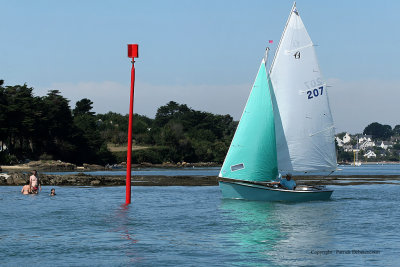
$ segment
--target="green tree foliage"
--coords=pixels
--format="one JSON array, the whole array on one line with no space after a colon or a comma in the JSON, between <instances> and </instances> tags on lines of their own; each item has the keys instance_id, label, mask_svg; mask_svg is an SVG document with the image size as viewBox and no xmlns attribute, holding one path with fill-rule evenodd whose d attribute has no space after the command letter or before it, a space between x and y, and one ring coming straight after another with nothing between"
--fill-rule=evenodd
<instances>
[{"instance_id":1,"label":"green tree foliage","mask_svg":"<svg viewBox=\"0 0 400 267\"><path fill-rule=\"evenodd\" d=\"M393 134L396 135L400 135L400 125L396 125L393 129Z\"/></svg>"},{"instance_id":2,"label":"green tree foliage","mask_svg":"<svg viewBox=\"0 0 400 267\"><path fill-rule=\"evenodd\" d=\"M335 140L335 145L337 153L337 161L340 162L352 162L353 160L353 154L352 152L348 152L344 151L343 147L339 147L336 138ZM342 138L344 135L343 133Z\"/></svg>"},{"instance_id":3,"label":"green tree foliage","mask_svg":"<svg viewBox=\"0 0 400 267\"><path fill-rule=\"evenodd\" d=\"M342 149L340 149L339 151L338 149L337 157L337 161L340 162L353 162L354 158L354 156L353 152L347 152Z\"/></svg>"},{"instance_id":4,"label":"green tree foliage","mask_svg":"<svg viewBox=\"0 0 400 267\"><path fill-rule=\"evenodd\" d=\"M128 120L128 115L123 115L113 112L109 112L105 114L96 114L97 125L102 137L106 140L111 143L118 144L124 144L127 142Z\"/></svg>"},{"instance_id":5,"label":"green tree foliage","mask_svg":"<svg viewBox=\"0 0 400 267\"><path fill-rule=\"evenodd\" d=\"M393 145L393 149L399 151L400 151L400 143L397 143Z\"/></svg>"},{"instance_id":6,"label":"green tree foliage","mask_svg":"<svg viewBox=\"0 0 400 267\"><path fill-rule=\"evenodd\" d=\"M158 109L155 119L151 119L147 117L135 114L133 121L133 139L134 144L161 148L163 149L151 149L151 151L133 153L133 158L138 153L143 156L142 159L149 160L150 156L155 156L151 162L167 161L174 162L184 161L188 162L207 161L222 162L226 153L237 125L229 115L215 115L210 113L193 110L186 105L171 101ZM126 144L127 140L127 132L128 116L124 116L109 112L111 113L97 115L98 122L100 126L102 136L112 143ZM124 124L124 128L120 127Z\"/></svg>"},{"instance_id":7,"label":"green tree foliage","mask_svg":"<svg viewBox=\"0 0 400 267\"><path fill-rule=\"evenodd\" d=\"M128 123L129 117L128 115L123 115L113 112L109 112L105 114L100 114L96 115L97 125L103 138L105 138L108 142L116 144L126 144L127 142ZM154 144L149 133L153 124L153 120L147 117L142 115L134 114L133 119L133 135L134 143L139 144Z\"/></svg>"},{"instance_id":8,"label":"green tree foliage","mask_svg":"<svg viewBox=\"0 0 400 267\"><path fill-rule=\"evenodd\" d=\"M37 136L38 141L42 141L43 148L44 148L43 152L54 156L55 158L70 161L74 159L74 153L77 149L74 139L76 133L74 131L75 129L71 112L68 100L62 96L58 90L50 90L47 95L41 99L40 108L42 115L39 123L40 127L39 132L43 134L47 138L43 138L43 135Z\"/></svg>"},{"instance_id":9,"label":"green tree foliage","mask_svg":"<svg viewBox=\"0 0 400 267\"><path fill-rule=\"evenodd\" d=\"M11 163L7 158L15 158L21 160L28 158L33 159L58 159L75 163L96 163L104 162L103 158L111 161L110 152L106 149L105 140L101 139L95 123L94 113L90 111L92 102L86 98L78 102L78 106L74 110L77 116L73 117L69 104L69 100L63 97L58 90L51 90L45 97L37 97L33 95L33 88L29 88L26 84L22 85L8 86L4 87L2 82L0 86L0 141L6 144L8 150L2 154L8 153L0 157L3 163Z\"/></svg>"},{"instance_id":10,"label":"green tree foliage","mask_svg":"<svg viewBox=\"0 0 400 267\"><path fill-rule=\"evenodd\" d=\"M75 144L78 144L77 151L78 149L78 161L82 162L95 163L100 163L104 164L112 161L112 154L108 151L105 139L101 137L100 131L99 131L96 118L95 113L91 111L93 102L85 98L77 102L73 111L74 117L73 119L75 128Z\"/></svg>"},{"instance_id":11,"label":"green tree foliage","mask_svg":"<svg viewBox=\"0 0 400 267\"><path fill-rule=\"evenodd\" d=\"M104 114L96 114L92 111L94 103L89 99L85 98L78 101L73 109L69 105L69 100L63 97L58 90L50 90L46 96L38 97L33 94L33 89L26 85L4 86L4 82L0 79L0 141L7 146L8 150L0 152L0 163L14 163L19 160L30 159L58 159L75 163L97 163L101 164L121 162L126 160L126 151L111 153L108 149L107 144L127 145L128 116L112 112ZM211 113L194 110L186 105L171 101L159 108L154 119L142 115L134 114L133 121L133 144L142 146L147 149L135 150L133 154L133 163L147 162L154 163L185 161L189 162L208 161L222 163L234 134L237 124L230 115L216 115ZM392 134L400 134L400 125L396 125L393 130L389 125L384 125L374 122L365 128L364 133L386 141ZM354 155L350 152L344 152L342 148L337 147L338 161L352 161ZM399 146L396 144L387 156L394 160L398 158Z\"/></svg>"},{"instance_id":12,"label":"green tree foliage","mask_svg":"<svg viewBox=\"0 0 400 267\"><path fill-rule=\"evenodd\" d=\"M28 88L26 85L23 85L0 87L0 94L1 98L0 103L0 119L1 125L0 134L2 141L6 143L9 150L12 154L22 155L23 153L33 149L32 144L32 137L36 121L39 119L40 113L37 109L36 104L40 100L32 95L32 88Z\"/></svg>"},{"instance_id":13,"label":"green tree foliage","mask_svg":"<svg viewBox=\"0 0 400 267\"><path fill-rule=\"evenodd\" d=\"M170 157L171 161L207 161L222 162L229 146L237 125L229 115L216 115L206 112L197 111L190 108L185 105L171 101L165 105L159 108L156 114L154 122L156 128L153 132L153 138L155 142L171 148Z\"/></svg>"},{"instance_id":14,"label":"green tree foliage","mask_svg":"<svg viewBox=\"0 0 400 267\"><path fill-rule=\"evenodd\" d=\"M7 121L8 115L7 96L5 89L3 86L4 82L3 80L0 80L0 140L6 140L7 136L8 128Z\"/></svg>"},{"instance_id":15,"label":"green tree foliage","mask_svg":"<svg viewBox=\"0 0 400 267\"><path fill-rule=\"evenodd\" d=\"M155 125L159 127L162 127L172 120L174 120L181 121L191 119L188 117L191 117L190 111L191 111L185 104L181 105L173 101L171 101L165 105L158 108L155 119Z\"/></svg>"},{"instance_id":16,"label":"green tree foliage","mask_svg":"<svg viewBox=\"0 0 400 267\"><path fill-rule=\"evenodd\" d=\"M215 115L210 113L193 110L186 105L171 101L159 108L156 114L155 119L151 119L145 116L134 114L133 123L133 143L137 145L143 145L153 147L145 151L134 151L133 156L134 160L145 160L154 163L159 163L160 161L179 162L183 161L190 162L205 161L222 162L228 149L235 130L237 125L229 115ZM123 145L127 143L127 134L128 116L110 112L109 113L96 115L96 117L101 136L111 143ZM135 155L141 155L138 159Z\"/></svg>"},{"instance_id":17,"label":"green tree foliage","mask_svg":"<svg viewBox=\"0 0 400 267\"><path fill-rule=\"evenodd\" d=\"M33 89L26 85L4 86L0 82L0 141L4 142L8 149L7 154L0 155L0 161L10 163L12 159L51 159L67 161L75 163L115 163L116 159L107 148L107 143L124 145L127 143L128 115L123 115L111 112L104 114L96 114L92 111L93 103L90 99L85 98L78 101L73 109L69 105L69 100L63 97L58 90L51 90L45 97L37 97L33 95ZM167 161L172 162L184 161L188 162L207 161L222 162L228 148L237 124L229 115L222 116L194 110L185 105L171 101L158 109L155 119L151 119L145 116L134 114L133 123L133 143L151 148L133 152L133 162L142 162L159 163ZM120 155L116 156L121 159Z\"/></svg>"},{"instance_id":18,"label":"green tree foliage","mask_svg":"<svg viewBox=\"0 0 400 267\"><path fill-rule=\"evenodd\" d=\"M368 135L373 135L371 136L375 139L383 139L385 140L391 137L393 133L392 129L390 125L383 125L379 123L375 122L374 122L370 124L364 129L363 134Z\"/></svg>"},{"instance_id":19,"label":"green tree foliage","mask_svg":"<svg viewBox=\"0 0 400 267\"><path fill-rule=\"evenodd\" d=\"M82 115L92 115L92 116L96 113L92 112L91 113L93 103L92 101L86 98L85 98L76 102L76 105L73 111L73 113L74 117Z\"/></svg>"}]
</instances>

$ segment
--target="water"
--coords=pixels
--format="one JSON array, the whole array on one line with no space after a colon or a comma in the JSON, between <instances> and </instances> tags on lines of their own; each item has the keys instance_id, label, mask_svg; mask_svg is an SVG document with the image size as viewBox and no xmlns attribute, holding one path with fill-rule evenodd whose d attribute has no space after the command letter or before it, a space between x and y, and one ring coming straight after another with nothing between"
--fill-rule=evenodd
<instances>
[{"instance_id":1,"label":"water","mask_svg":"<svg viewBox=\"0 0 400 267\"><path fill-rule=\"evenodd\" d=\"M164 169L156 168L150 168L136 169L132 171L132 175L155 176L159 175L164 176L218 176L221 167L202 167L200 168L168 168ZM89 171L83 173L90 175L122 175L122 176L126 175L126 170L119 171ZM66 175L76 174L80 172L73 171L75 172L44 172L45 174Z\"/></svg>"},{"instance_id":2,"label":"water","mask_svg":"<svg viewBox=\"0 0 400 267\"><path fill-rule=\"evenodd\" d=\"M49 197L50 187L44 186L41 195L20 195L20 187L0 187L0 252L1 266L290 266L398 266L398 256L400 252L400 238L397 225L400 220L400 185L330 186L335 190L331 201L322 201L290 204L286 203L269 203L234 200L222 200L218 186L202 187L133 187L131 205L126 208L120 205L124 202L124 187L55 187L57 196ZM376 254L338 254L338 252L351 253L353 249ZM321 251L329 254L324 256Z\"/></svg>"},{"instance_id":3,"label":"water","mask_svg":"<svg viewBox=\"0 0 400 267\"><path fill-rule=\"evenodd\" d=\"M338 170L333 173L337 175L400 175L400 164L369 164L367 165L356 166L342 165L338 166ZM206 167L204 168L190 168L168 169L146 168L132 171L132 175L144 175L142 176L151 175L178 176L218 176L221 167ZM126 175L126 170L124 171L97 171L85 172L86 174L93 175ZM46 174L52 174L63 175L76 174L79 172L43 172ZM310 173L306 174L302 173L292 173L295 175L308 175L312 174L317 175L325 175L328 173Z\"/></svg>"},{"instance_id":4,"label":"water","mask_svg":"<svg viewBox=\"0 0 400 267\"><path fill-rule=\"evenodd\" d=\"M335 172L335 174L340 175L364 175L362 174L371 175L399 175L400 173L400 164L363 164L365 165L358 166L354 166L342 165L338 166L339 170Z\"/></svg>"}]
</instances>

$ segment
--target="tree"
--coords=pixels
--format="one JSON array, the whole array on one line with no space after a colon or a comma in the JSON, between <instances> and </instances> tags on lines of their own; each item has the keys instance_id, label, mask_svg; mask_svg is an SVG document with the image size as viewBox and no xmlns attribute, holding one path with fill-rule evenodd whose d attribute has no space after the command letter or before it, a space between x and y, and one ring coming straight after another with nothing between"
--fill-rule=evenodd
<instances>
[{"instance_id":1,"label":"tree","mask_svg":"<svg viewBox=\"0 0 400 267\"><path fill-rule=\"evenodd\" d=\"M112 159L112 154L108 151L106 141L105 139L101 137L100 131L98 129L98 124L93 112L91 111L93 102L86 98L84 98L76 103L75 107L73 111L74 116L73 120L74 124L74 131L80 133L75 136L75 144L78 144L77 148L77 152L76 159L79 163L103 163L101 164L109 163Z\"/></svg>"},{"instance_id":2,"label":"tree","mask_svg":"<svg viewBox=\"0 0 400 267\"><path fill-rule=\"evenodd\" d=\"M396 125L393 129L393 134L398 135L400 135L400 125Z\"/></svg>"},{"instance_id":3,"label":"tree","mask_svg":"<svg viewBox=\"0 0 400 267\"><path fill-rule=\"evenodd\" d=\"M7 115L8 109L7 98L5 90L6 89L2 86L4 82L3 80L0 80L0 141L4 142L6 140L7 136L7 131L8 127L7 122Z\"/></svg>"},{"instance_id":4,"label":"tree","mask_svg":"<svg viewBox=\"0 0 400 267\"><path fill-rule=\"evenodd\" d=\"M9 149L10 153L17 153L18 155L22 155L23 151L30 146L31 137L34 131L35 123L37 115L37 107L32 93L33 89L24 84L25 85L7 86L5 88L1 87L1 96L0 104L1 112L0 119L2 122L1 131L4 138Z\"/></svg>"},{"instance_id":5,"label":"tree","mask_svg":"<svg viewBox=\"0 0 400 267\"><path fill-rule=\"evenodd\" d=\"M58 90L50 90L46 96L42 97L41 109L42 117L40 121L40 129L37 130L41 135L36 137L43 143L43 151L51 155L58 159L69 161L73 161L77 145L73 142L73 138L76 134L74 127L71 111L69 104L69 100L63 97Z\"/></svg>"},{"instance_id":6,"label":"tree","mask_svg":"<svg viewBox=\"0 0 400 267\"><path fill-rule=\"evenodd\" d=\"M128 116L110 112L106 114L96 114L92 111L93 103L90 99L84 98L78 101L72 111L69 105L69 100L63 97L59 90L51 90L45 97L37 97L33 95L33 89L26 85L4 86L4 81L0 79L0 140L6 144L9 150L0 154L0 161L9 163L12 157L14 162L23 159L37 159L41 158L61 160L76 163L113 163L117 156L112 155L107 148L107 142L120 143L127 143ZM133 138L135 143L152 147L137 152L136 162L146 161L156 163L168 161L186 161L190 162L203 161L209 161L222 162L234 134L237 124L230 115L215 115L211 113L194 110L186 105L171 101L159 108L155 120L142 115L134 114L133 125Z\"/></svg>"},{"instance_id":7,"label":"tree","mask_svg":"<svg viewBox=\"0 0 400 267\"><path fill-rule=\"evenodd\" d=\"M371 136L375 139L382 139L386 140L391 137L393 133L392 129L390 125L383 125L379 123L375 122L370 124L364 129L363 134L368 135L373 135Z\"/></svg>"},{"instance_id":8,"label":"tree","mask_svg":"<svg viewBox=\"0 0 400 267\"><path fill-rule=\"evenodd\" d=\"M396 152L396 150L400 151L400 143L395 144L393 146L393 150L395 150Z\"/></svg>"},{"instance_id":9,"label":"tree","mask_svg":"<svg viewBox=\"0 0 400 267\"><path fill-rule=\"evenodd\" d=\"M155 123L156 125L161 127L168 123L170 120L175 119L177 120L182 119L183 115L191 111L185 104L181 105L173 101L171 101L165 105L158 108L155 118Z\"/></svg>"},{"instance_id":10,"label":"tree","mask_svg":"<svg viewBox=\"0 0 400 267\"><path fill-rule=\"evenodd\" d=\"M93 115L96 113L91 111L92 109L93 102L90 100L86 98L80 99L82 100L77 101L75 107L73 111L73 115L76 116L87 114L89 115Z\"/></svg>"}]
</instances>

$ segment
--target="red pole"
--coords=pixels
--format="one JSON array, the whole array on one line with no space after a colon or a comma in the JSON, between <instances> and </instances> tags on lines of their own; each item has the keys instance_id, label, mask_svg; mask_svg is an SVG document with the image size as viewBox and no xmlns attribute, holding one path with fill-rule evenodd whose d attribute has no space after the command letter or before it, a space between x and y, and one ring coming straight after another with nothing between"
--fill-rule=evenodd
<instances>
[{"instance_id":1,"label":"red pole","mask_svg":"<svg viewBox=\"0 0 400 267\"><path fill-rule=\"evenodd\" d=\"M129 205L131 202L131 170L132 148L132 128L133 114L134 92L135 73L134 62L135 64L134 58L139 56L138 55L138 45L133 44L135 45L128 45L128 57L132 58L131 79L130 101L129 118L128 134L127 157L127 162L126 185L126 200L125 205Z\"/></svg>"},{"instance_id":2,"label":"red pole","mask_svg":"<svg viewBox=\"0 0 400 267\"><path fill-rule=\"evenodd\" d=\"M126 186L126 202L125 204L127 205L131 203L131 173L132 143L132 130L133 114L134 86L135 76L134 59L132 59L131 80L130 100L129 119L128 137L127 158L127 165Z\"/></svg>"}]
</instances>

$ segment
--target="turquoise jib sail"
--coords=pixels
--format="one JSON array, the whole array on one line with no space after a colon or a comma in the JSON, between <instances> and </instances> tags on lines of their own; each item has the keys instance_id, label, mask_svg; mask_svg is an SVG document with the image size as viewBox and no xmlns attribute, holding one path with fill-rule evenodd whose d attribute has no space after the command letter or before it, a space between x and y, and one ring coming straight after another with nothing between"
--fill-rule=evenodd
<instances>
[{"instance_id":1,"label":"turquoise jib sail","mask_svg":"<svg viewBox=\"0 0 400 267\"><path fill-rule=\"evenodd\" d=\"M266 181L274 179L278 173L275 134L274 117L270 91L268 79L264 59L260 67L237 129L219 175L221 177L252 181Z\"/></svg>"}]
</instances>

